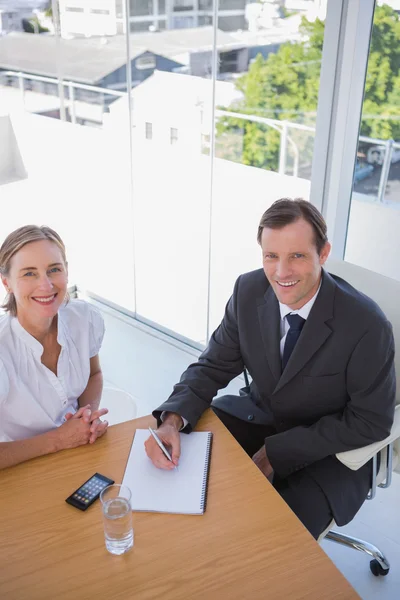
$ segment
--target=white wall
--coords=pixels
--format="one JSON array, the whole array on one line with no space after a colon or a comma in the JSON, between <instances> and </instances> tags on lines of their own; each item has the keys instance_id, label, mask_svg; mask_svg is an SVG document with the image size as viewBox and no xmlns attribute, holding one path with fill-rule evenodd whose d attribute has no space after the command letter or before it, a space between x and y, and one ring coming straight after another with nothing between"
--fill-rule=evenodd
<instances>
[{"instance_id":1,"label":"white wall","mask_svg":"<svg viewBox=\"0 0 400 600\"><path fill-rule=\"evenodd\" d=\"M78 34L87 36L100 35L116 35L117 31L116 16L116 4L115 0L59 0L61 35L65 37ZM94 12L92 11L104 11L104 13ZM75 8L79 11L70 10Z\"/></svg>"}]
</instances>

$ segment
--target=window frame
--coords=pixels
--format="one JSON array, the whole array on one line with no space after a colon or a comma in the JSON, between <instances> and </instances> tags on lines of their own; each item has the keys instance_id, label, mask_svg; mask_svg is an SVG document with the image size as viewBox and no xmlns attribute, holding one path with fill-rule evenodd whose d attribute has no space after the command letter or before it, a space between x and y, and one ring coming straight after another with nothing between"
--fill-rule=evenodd
<instances>
[{"instance_id":1,"label":"window frame","mask_svg":"<svg viewBox=\"0 0 400 600\"><path fill-rule=\"evenodd\" d=\"M311 180L310 201L321 210L327 222L329 237L332 244L332 257L343 260L345 252L354 176L364 92L375 6L375 0L328 0L320 80L320 91L318 104Z\"/></svg>"}]
</instances>

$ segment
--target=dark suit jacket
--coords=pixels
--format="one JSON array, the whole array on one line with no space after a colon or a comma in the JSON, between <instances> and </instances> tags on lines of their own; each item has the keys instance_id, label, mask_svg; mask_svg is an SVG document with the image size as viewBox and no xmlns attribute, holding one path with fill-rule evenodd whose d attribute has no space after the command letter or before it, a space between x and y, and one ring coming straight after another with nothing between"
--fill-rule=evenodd
<instances>
[{"instance_id":1,"label":"dark suit jacket","mask_svg":"<svg viewBox=\"0 0 400 600\"><path fill-rule=\"evenodd\" d=\"M158 419L163 410L176 412L189 420L185 431L190 432L203 412L207 409L219 389L223 388L246 367L252 378L249 394L235 397L227 396L217 401L218 407L245 420L251 412L254 423L271 424L276 432L265 440L267 454L277 476L284 478L305 467L323 490L330 503L336 522L340 525L350 521L364 500L370 487L370 464L352 472L335 458L336 453L362 447L385 438L390 433L395 404L394 342L391 325L377 305L346 282L323 271L321 288L285 370L281 372L280 341L280 315L278 301L262 269L240 276L236 282L233 294L226 307L224 318L197 362L188 367L168 400L153 413Z\"/></svg>"}]
</instances>

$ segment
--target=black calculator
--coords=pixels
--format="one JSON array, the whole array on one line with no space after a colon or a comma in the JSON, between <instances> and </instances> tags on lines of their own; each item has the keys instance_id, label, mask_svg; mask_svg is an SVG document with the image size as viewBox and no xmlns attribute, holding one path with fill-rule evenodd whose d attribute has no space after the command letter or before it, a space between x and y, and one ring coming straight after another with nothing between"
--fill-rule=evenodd
<instances>
[{"instance_id":1,"label":"black calculator","mask_svg":"<svg viewBox=\"0 0 400 600\"><path fill-rule=\"evenodd\" d=\"M110 485L115 481L98 473L96 473L66 499L67 503L81 510L85 511L89 506L95 502L100 495L101 491Z\"/></svg>"}]
</instances>

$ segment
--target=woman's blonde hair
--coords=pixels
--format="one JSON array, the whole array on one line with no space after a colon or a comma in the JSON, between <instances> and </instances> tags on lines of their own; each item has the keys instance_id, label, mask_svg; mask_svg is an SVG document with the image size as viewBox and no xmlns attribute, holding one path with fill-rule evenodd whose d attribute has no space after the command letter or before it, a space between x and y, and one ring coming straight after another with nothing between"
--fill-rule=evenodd
<instances>
[{"instance_id":1,"label":"woman's blonde hair","mask_svg":"<svg viewBox=\"0 0 400 600\"><path fill-rule=\"evenodd\" d=\"M60 250L64 264L67 265L65 246L59 235L52 229L46 226L27 225L17 229L8 235L4 241L0 249L0 274L6 278L9 274L12 257L25 245L35 241L48 240L56 244ZM17 306L13 292L9 292L3 305L2 308L13 316L17 315ZM68 302L68 293L65 298Z\"/></svg>"}]
</instances>

